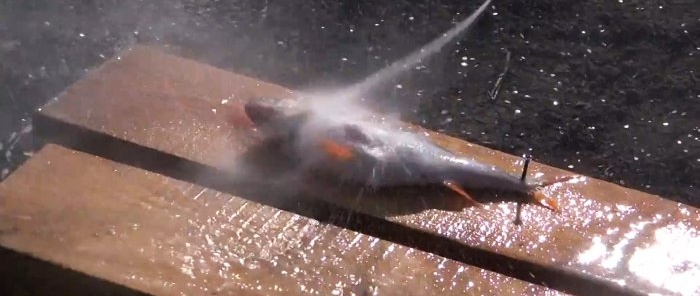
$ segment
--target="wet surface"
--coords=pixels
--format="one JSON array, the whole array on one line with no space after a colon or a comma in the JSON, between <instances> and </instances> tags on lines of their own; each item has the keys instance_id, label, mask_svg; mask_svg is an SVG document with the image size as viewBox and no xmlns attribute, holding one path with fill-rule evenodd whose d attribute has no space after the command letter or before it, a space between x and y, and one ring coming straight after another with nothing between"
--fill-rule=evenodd
<instances>
[{"instance_id":1,"label":"wet surface","mask_svg":"<svg viewBox=\"0 0 700 296\"><path fill-rule=\"evenodd\" d=\"M574 171L697 205L700 150L698 144L698 74L699 62L697 2L680 0L667 3L651 1L496 1L468 35L410 73L379 91L377 100L391 105L400 101L408 120L512 154L533 153L537 160ZM474 10L480 1L305 1L301 4L284 1L111 1L89 2L64 0L47 3L40 1L6 1L0 4L0 147L0 168L5 176L32 151L33 138L21 130L32 125L28 115L86 73L129 45L141 42L172 46L187 55L218 66L297 88L314 83L348 83L357 81L429 41ZM496 100L488 96L506 63L506 49L513 55Z\"/></svg>"},{"instance_id":2,"label":"wet surface","mask_svg":"<svg viewBox=\"0 0 700 296\"><path fill-rule=\"evenodd\" d=\"M558 201L562 209L562 213L553 213L540 207L526 206L522 212L523 226L513 224L516 205L513 201L496 200L488 202L494 196L482 195L488 207L446 210L434 201L435 193L410 191L387 199L368 198L347 192L313 190L317 196L334 203L398 223L405 227L427 232L458 243L464 248L476 248L551 269L575 274L580 277L589 275L608 284L644 291L681 292L694 291L699 288L691 284L670 286L658 279L673 275L692 276L700 268L695 257L684 258L683 252L672 252L662 243L651 238L668 236L692 247L699 240L696 230L700 224L698 210L653 196L588 177L582 176L567 183L549 187L545 193ZM206 104L220 102L217 94L229 96L231 91L242 101L254 95L284 93L283 89L261 83L252 88L237 88L245 83L221 83L218 79L203 79L209 76L225 76L229 79L242 79L207 67L200 67L172 56L160 55L145 48L137 48L113 66L85 80L43 111L44 116L68 122L86 129L120 138L161 151L160 153L178 155L213 168L248 174L251 168L260 168L261 164L239 167L234 166L257 150L247 145L258 143L248 124L241 120L238 128L223 130L215 128L226 118L196 116ZM498 166L517 175L523 166L521 159L442 135L433 133L432 138L446 148ZM149 112L160 107L162 100L152 98L162 92L170 95L170 105L195 106L184 117L194 116L179 129L163 129L158 127L168 126L172 116L182 116L178 110L175 114ZM191 88L167 81L178 81L180 76L151 70L157 63L186 69L197 74L202 84L211 82L215 87ZM132 84L133 95L120 97L118 101L108 94L127 78L131 70L136 70L147 83ZM639 258L650 252L668 252L662 266L668 273L651 280L648 270L649 262ZM533 162L530 175L549 177L572 174ZM191 93L201 91L207 101L194 104L176 102L191 99ZM273 171L283 169L269 160L266 165ZM140 121L119 121L126 113ZM196 138L199 146L208 149L193 149L191 138ZM685 224L689 231L665 230L681 226ZM254 137L241 139L230 134L233 129L240 135ZM283 179L269 174L268 184ZM89 117L83 111L89 104L92 113ZM172 88L161 89L160 84L169 84ZM116 100L122 106L112 110ZM150 94L151 99L135 94ZM265 160L265 155L260 155L258 160ZM132 106L150 106L146 108L136 108ZM233 117L242 115L233 111Z\"/></svg>"},{"instance_id":3,"label":"wet surface","mask_svg":"<svg viewBox=\"0 0 700 296\"><path fill-rule=\"evenodd\" d=\"M56 146L48 146L0 186L0 223L13 226L14 230L0 232L1 244L71 268L149 293L173 295L340 295L385 295L398 293L408 295L465 295L561 295L553 291L508 277L354 232L200 187Z\"/></svg>"},{"instance_id":4,"label":"wet surface","mask_svg":"<svg viewBox=\"0 0 700 296\"><path fill-rule=\"evenodd\" d=\"M389 220L456 240L468 246L479 248L525 260L531 260L550 268L566 270L589 275L611 284L635 289L692 295L700 292L700 285L689 279L700 271L700 257L690 254L700 241L700 236L697 231L700 220L700 210L681 205L665 204L661 207L649 207L642 204L637 193L629 193L625 189L611 190L601 185L599 181L582 177L559 186L555 186L544 193L558 200L562 209L561 213L553 213L533 205L525 206L521 216L522 226L515 225L516 202L488 201L483 209L468 208L458 211L445 211L436 207L437 201L430 200L437 195L429 191L416 194L415 191L387 200L385 196L375 197L367 195L346 198L336 190L315 193L332 202L339 203L373 215L384 216ZM401 212L414 201L421 202L425 206L418 210L412 208L407 214Z\"/></svg>"},{"instance_id":5,"label":"wet surface","mask_svg":"<svg viewBox=\"0 0 700 296\"><path fill-rule=\"evenodd\" d=\"M562 212L556 214L532 207L523 212L523 229L512 227L509 232L510 238L499 236L498 228L505 225L498 222L514 212L515 204L492 206L484 212L473 210L466 210L470 217L482 215L488 216L476 226L448 223L452 228L445 231L446 235L464 233L466 229L479 228L474 231L466 231L469 235L459 237L473 244L485 244L490 247L507 247L518 244L529 257L540 252L543 259L551 258L551 264L574 268L603 277L622 286L632 286L662 288L668 293L679 293L683 295L691 295L700 292L700 285L692 281L671 283L660 279L691 277L700 270L700 258L689 253L700 241L697 229L700 224L700 210L681 204L663 201L653 196L643 194L634 190L604 183L603 181L582 176L571 181L548 188L545 193L556 198L560 204ZM515 171L522 166L522 160L498 152L480 153L476 146L458 146L454 144L454 149L492 163L499 163L501 167ZM570 174L558 169L535 164L530 171L536 175L553 176ZM424 224L426 220L412 216L409 223ZM527 238L527 242L520 241L518 233L538 236ZM450 140L436 139L444 144ZM556 244L558 252L551 252Z\"/></svg>"}]
</instances>

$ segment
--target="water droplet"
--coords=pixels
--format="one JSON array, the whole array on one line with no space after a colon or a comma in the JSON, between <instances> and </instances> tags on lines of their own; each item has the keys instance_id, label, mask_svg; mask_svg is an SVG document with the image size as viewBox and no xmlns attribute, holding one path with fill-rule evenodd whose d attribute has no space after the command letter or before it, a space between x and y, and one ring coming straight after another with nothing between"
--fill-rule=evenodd
<instances>
[{"instance_id":1,"label":"water droplet","mask_svg":"<svg viewBox=\"0 0 700 296\"><path fill-rule=\"evenodd\" d=\"M521 110L520 109L516 109L515 112L515 114L520 114L521 112Z\"/></svg>"},{"instance_id":2,"label":"water droplet","mask_svg":"<svg viewBox=\"0 0 700 296\"><path fill-rule=\"evenodd\" d=\"M623 128L628 129L629 127L629 125L627 124L623 126L625 127Z\"/></svg>"},{"instance_id":3,"label":"water droplet","mask_svg":"<svg viewBox=\"0 0 700 296\"><path fill-rule=\"evenodd\" d=\"M462 61L461 66L465 67L469 65L467 64L469 63L463 62Z\"/></svg>"},{"instance_id":4,"label":"water droplet","mask_svg":"<svg viewBox=\"0 0 700 296\"><path fill-rule=\"evenodd\" d=\"M663 126L667 126L670 124L667 122L663 122L662 124Z\"/></svg>"},{"instance_id":5,"label":"water droplet","mask_svg":"<svg viewBox=\"0 0 700 296\"><path fill-rule=\"evenodd\" d=\"M82 37L80 38L85 37L85 34L83 33L79 33L79 37Z\"/></svg>"},{"instance_id":6,"label":"water droplet","mask_svg":"<svg viewBox=\"0 0 700 296\"><path fill-rule=\"evenodd\" d=\"M556 106L559 104L558 101L553 101L553 105Z\"/></svg>"},{"instance_id":7,"label":"water droplet","mask_svg":"<svg viewBox=\"0 0 700 296\"><path fill-rule=\"evenodd\" d=\"M404 87L400 84L397 84L396 87L397 89L401 89Z\"/></svg>"}]
</instances>

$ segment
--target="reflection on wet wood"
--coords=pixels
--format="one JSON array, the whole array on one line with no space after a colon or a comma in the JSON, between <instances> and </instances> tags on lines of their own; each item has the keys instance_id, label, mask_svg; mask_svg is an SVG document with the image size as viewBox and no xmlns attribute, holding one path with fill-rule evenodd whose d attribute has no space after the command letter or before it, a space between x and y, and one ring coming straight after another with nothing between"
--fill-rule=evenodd
<instances>
[{"instance_id":1,"label":"reflection on wet wood","mask_svg":"<svg viewBox=\"0 0 700 296\"><path fill-rule=\"evenodd\" d=\"M5 247L143 292L161 295L296 295L302 294L339 295L397 294L412 295L472 294L477 295L551 295L560 294L545 288L341 228L322 224L317 221L143 170L50 144L45 147L0 186L0 245Z\"/></svg>"},{"instance_id":2,"label":"reflection on wet wood","mask_svg":"<svg viewBox=\"0 0 700 296\"><path fill-rule=\"evenodd\" d=\"M516 205L513 201L493 201L485 208L454 209L445 199L430 191L406 192L386 198L336 190L314 191L315 195L325 200L459 243L465 247L491 252L552 271L552 279L536 279L565 290L585 292L586 288L571 288L564 284L557 284L557 277L591 278L607 287L620 287L643 293L700 293L700 282L687 280L700 273L700 259L691 252L699 244L700 210L665 200L659 197L583 176L571 182L550 187L546 193L556 199L564 210L560 213L552 213L544 209L528 205L523 208L523 226L513 225ZM255 96L285 96L291 92L284 88L148 49L139 47L117 60L113 60L70 88L55 102L44 108L37 120L37 130L54 139L76 129L90 131L93 139L98 136L117 139L211 168L233 172L245 172L244 179L250 169L263 166L246 160L253 159L248 154L256 154L259 143L241 111L240 102ZM433 133L434 140L448 148L518 174L522 168L522 159L453 138ZM536 163L531 163L530 176L541 172L545 177L571 173ZM67 144L84 147L82 134L76 134L60 140ZM281 171L277 164L268 160L267 165L273 171ZM273 181L292 176L281 175L266 178ZM185 113L172 106L188 106ZM103 145L98 149L102 154L110 148ZM648 255L659 260L650 263ZM60 132L50 128L61 126ZM488 201L491 196L480 196Z\"/></svg>"}]
</instances>

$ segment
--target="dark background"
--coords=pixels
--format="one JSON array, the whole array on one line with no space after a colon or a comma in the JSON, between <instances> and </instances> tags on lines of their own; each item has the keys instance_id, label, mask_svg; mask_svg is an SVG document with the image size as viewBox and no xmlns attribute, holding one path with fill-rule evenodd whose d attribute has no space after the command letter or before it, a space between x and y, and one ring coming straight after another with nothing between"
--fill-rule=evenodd
<instances>
[{"instance_id":1,"label":"dark background","mask_svg":"<svg viewBox=\"0 0 700 296\"><path fill-rule=\"evenodd\" d=\"M375 93L378 103L403 112L405 119L480 144L514 154L532 153L538 161L698 206L700 202L700 58L700 2L693 0L660 1L562 0L496 0L472 30L418 68ZM481 1L396 1L250 0L228 1L204 0L106 1L48 0L44 1L0 0L0 168L3 178L32 153L31 114L37 108L116 53L135 43L167 45L181 54L223 68L295 88L321 84L352 83L425 44L477 9ZM512 57L498 97L491 99L488 94L506 63L506 49Z\"/></svg>"}]
</instances>

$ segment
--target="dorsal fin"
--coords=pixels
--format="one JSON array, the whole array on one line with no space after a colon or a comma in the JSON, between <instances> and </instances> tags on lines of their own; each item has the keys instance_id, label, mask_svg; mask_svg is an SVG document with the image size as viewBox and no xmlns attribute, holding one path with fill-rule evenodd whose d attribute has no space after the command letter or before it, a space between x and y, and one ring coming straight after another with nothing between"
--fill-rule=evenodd
<instances>
[{"instance_id":1,"label":"dorsal fin","mask_svg":"<svg viewBox=\"0 0 700 296\"><path fill-rule=\"evenodd\" d=\"M520 177L521 182L525 182L525 181L527 174L528 166L531 160L531 156L530 155L526 155L522 173L521 178Z\"/></svg>"}]
</instances>

